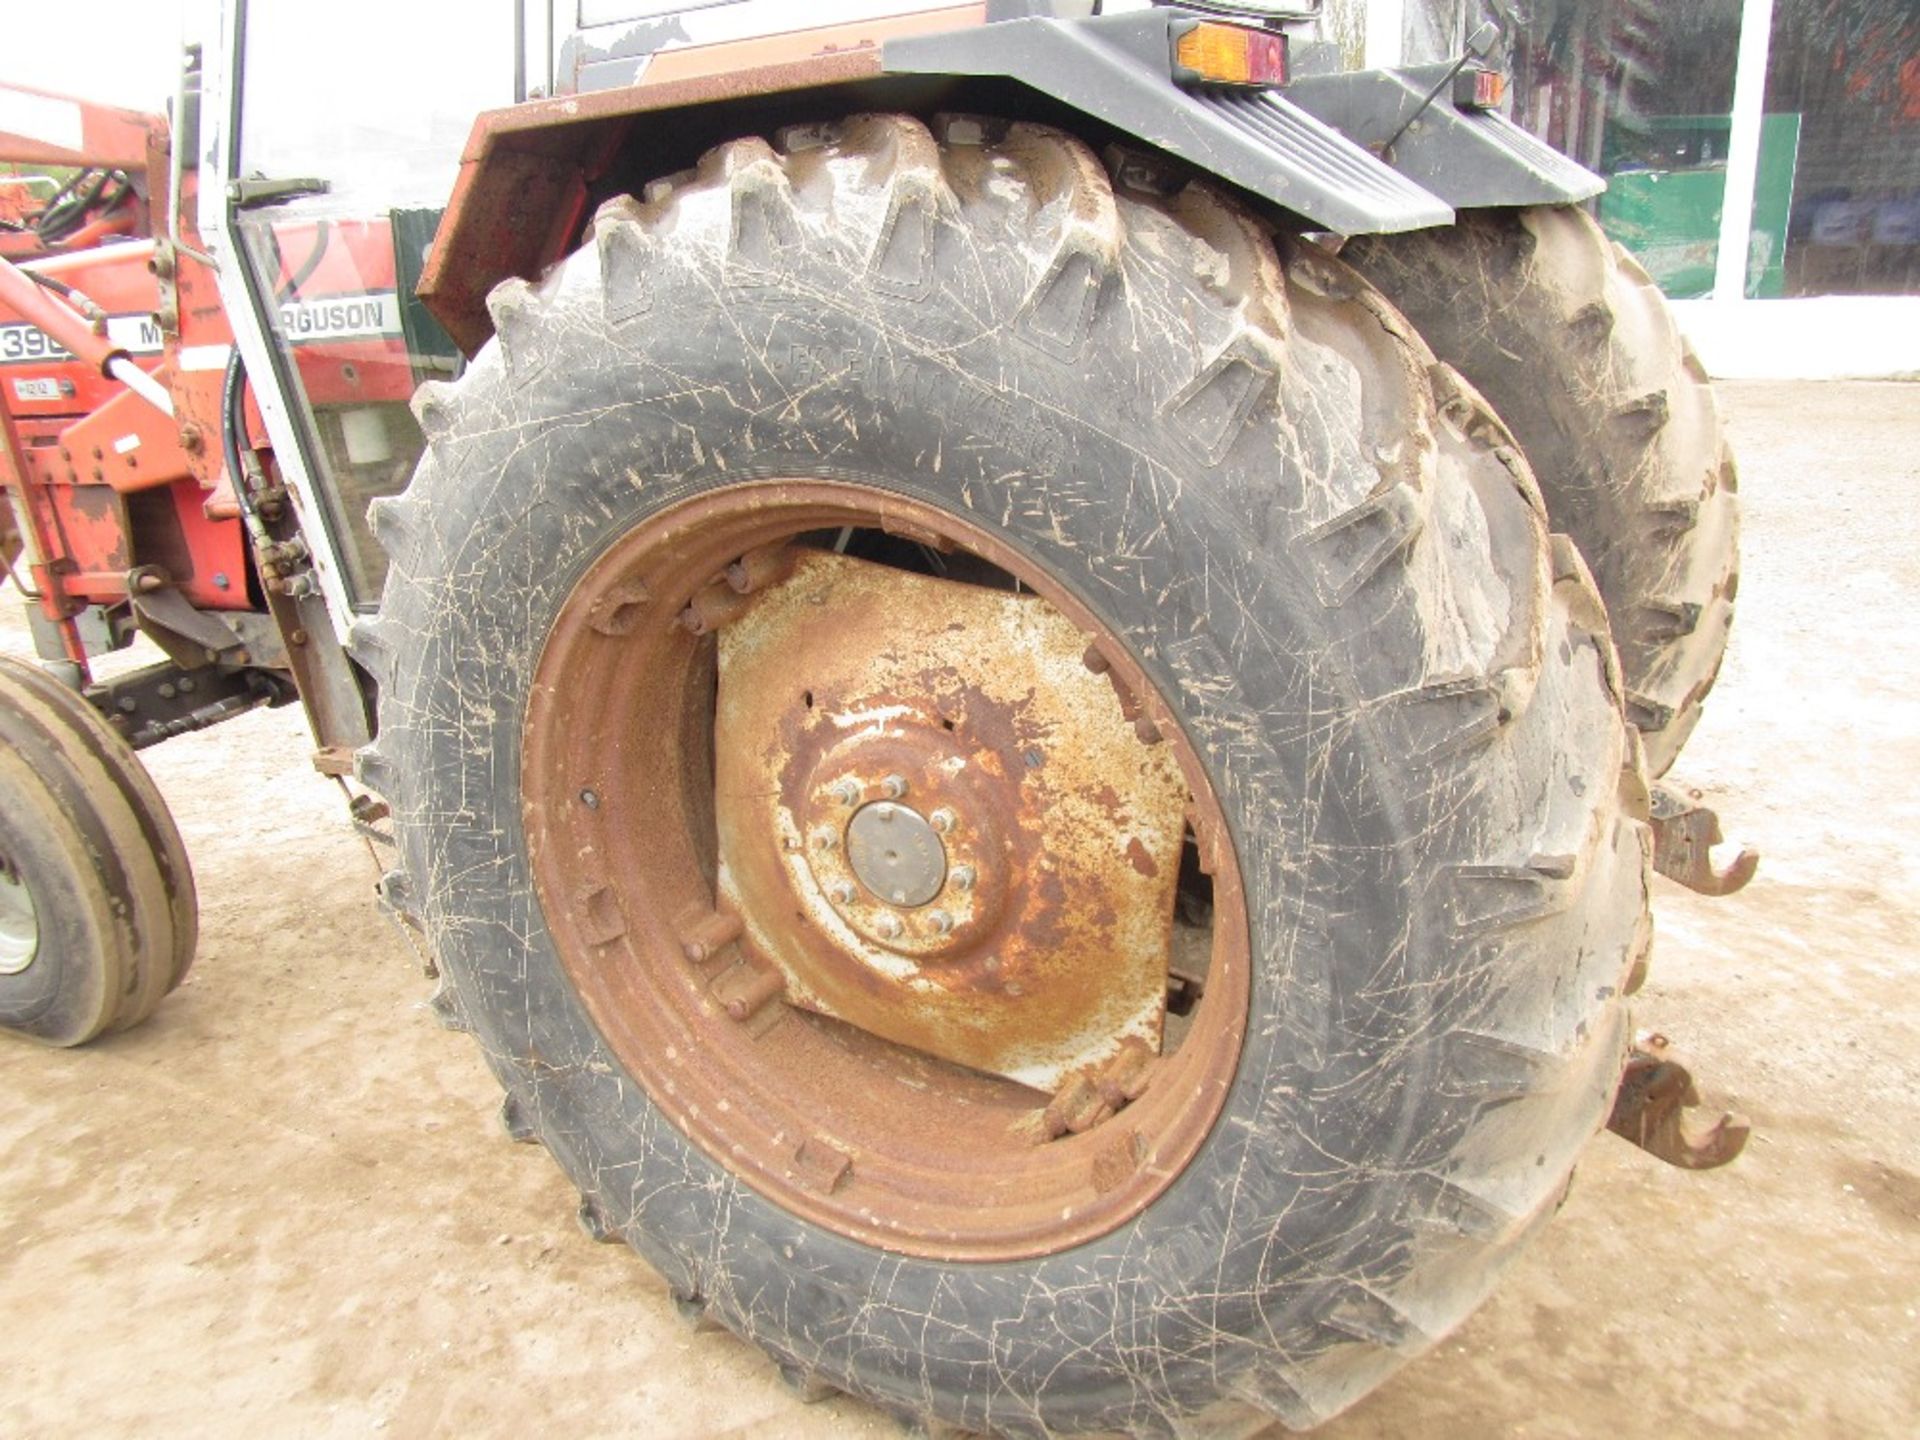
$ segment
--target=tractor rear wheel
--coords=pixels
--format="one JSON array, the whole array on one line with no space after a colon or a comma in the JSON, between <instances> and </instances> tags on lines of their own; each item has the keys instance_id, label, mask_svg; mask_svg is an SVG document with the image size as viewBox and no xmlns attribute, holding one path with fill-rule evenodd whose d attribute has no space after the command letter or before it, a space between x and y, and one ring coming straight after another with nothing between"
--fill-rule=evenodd
<instances>
[{"instance_id":1,"label":"tractor rear wheel","mask_svg":"<svg viewBox=\"0 0 1920 1440\"><path fill-rule=\"evenodd\" d=\"M1696 725L1725 655L1738 585L1737 470L1705 371L1687 345L1657 284L1579 208L1557 207L1464 213L1455 227L1356 240L1341 251L1411 318L1437 353L1479 388L1519 439L1536 473L1554 526L1571 535L1590 565L1608 608L1627 683L1629 718L1642 732L1650 770L1656 777L1669 769Z\"/></svg>"},{"instance_id":2,"label":"tractor rear wheel","mask_svg":"<svg viewBox=\"0 0 1920 1440\"><path fill-rule=\"evenodd\" d=\"M1038 126L868 116L719 147L696 170L599 209L592 242L540 281L494 291L495 336L459 381L415 398L430 447L405 496L373 511L391 566L379 618L356 627L355 654L380 682L380 733L359 774L391 801L402 866L385 888L427 931L457 1014L506 1088L510 1132L541 1138L578 1187L588 1232L629 1243L666 1277L681 1307L762 1347L803 1395L846 1390L917 1423L1019 1435L1239 1433L1271 1416L1304 1427L1337 1412L1460 1321L1561 1195L1576 1154L1606 1116L1626 1047L1622 987L1646 951L1646 794L1600 601L1573 547L1548 536L1531 475L1492 413L1347 266L1269 234L1225 197L1118 157L1118 182L1078 140Z\"/></svg>"},{"instance_id":3,"label":"tractor rear wheel","mask_svg":"<svg viewBox=\"0 0 1920 1440\"><path fill-rule=\"evenodd\" d=\"M53 1045L71 1046L144 1021L187 972L197 937L196 895L183 844L159 793L137 758L86 702L28 665L0 656L0 868L0 1027Z\"/></svg>"}]
</instances>

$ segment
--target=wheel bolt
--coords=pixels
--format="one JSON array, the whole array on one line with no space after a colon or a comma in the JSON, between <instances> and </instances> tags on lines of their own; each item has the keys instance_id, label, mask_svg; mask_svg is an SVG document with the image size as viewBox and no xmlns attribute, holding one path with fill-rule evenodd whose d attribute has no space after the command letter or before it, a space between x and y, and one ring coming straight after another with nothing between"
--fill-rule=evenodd
<instances>
[{"instance_id":1,"label":"wheel bolt","mask_svg":"<svg viewBox=\"0 0 1920 1440\"><path fill-rule=\"evenodd\" d=\"M888 776L883 780L881 788L887 798L897 800L906 795L908 791L908 782L903 776L895 774Z\"/></svg>"},{"instance_id":2,"label":"wheel bolt","mask_svg":"<svg viewBox=\"0 0 1920 1440\"><path fill-rule=\"evenodd\" d=\"M937 909L929 913L928 920L935 934L943 936L949 934L954 927L954 920L951 914L944 910Z\"/></svg>"},{"instance_id":3,"label":"wheel bolt","mask_svg":"<svg viewBox=\"0 0 1920 1440\"><path fill-rule=\"evenodd\" d=\"M856 805L861 797L861 786L850 778L839 780L831 789L831 795L841 805L850 807Z\"/></svg>"},{"instance_id":4,"label":"wheel bolt","mask_svg":"<svg viewBox=\"0 0 1920 1440\"><path fill-rule=\"evenodd\" d=\"M956 818L953 811L943 807L934 811L929 817L929 822L936 831L943 834L948 833L952 830L956 822Z\"/></svg>"},{"instance_id":5,"label":"wheel bolt","mask_svg":"<svg viewBox=\"0 0 1920 1440\"><path fill-rule=\"evenodd\" d=\"M814 833L813 842L816 849L829 852L838 846L838 837L833 830L826 828L821 828Z\"/></svg>"},{"instance_id":6,"label":"wheel bolt","mask_svg":"<svg viewBox=\"0 0 1920 1440\"><path fill-rule=\"evenodd\" d=\"M852 903L856 896L855 888L850 882L842 881L832 885L829 894L833 902L843 906Z\"/></svg>"},{"instance_id":7,"label":"wheel bolt","mask_svg":"<svg viewBox=\"0 0 1920 1440\"><path fill-rule=\"evenodd\" d=\"M884 939L894 939L900 936L904 927L898 916L891 914L883 914L876 922L876 930Z\"/></svg>"},{"instance_id":8,"label":"wheel bolt","mask_svg":"<svg viewBox=\"0 0 1920 1440\"><path fill-rule=\"evenodd\" d=\"M971 891L976 881L976 870L970 865L961 865L954 868L950 874L950 881L954 889L963 892Z\"/></svg>"}]
</instances>

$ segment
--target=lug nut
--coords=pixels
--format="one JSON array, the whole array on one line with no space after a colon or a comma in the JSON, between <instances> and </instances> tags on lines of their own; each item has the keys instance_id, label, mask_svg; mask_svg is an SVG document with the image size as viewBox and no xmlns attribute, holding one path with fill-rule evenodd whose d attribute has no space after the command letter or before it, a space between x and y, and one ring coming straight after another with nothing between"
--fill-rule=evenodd
<instances>
[{"instance_id":1,"label":"lug nut","mask_svg":"<svg viewBox=\"0 0 1920 1440\"><path fill-rule=\"evenodd\" d=\"M961 865L952 869L949 879L954 889L963 892L971 891L976 881L976 870L970 865Z\"/></svg>"},{"instance_id":2,"label":"lug nut","mask_svg":"<svg viewBox=\"0 0 1920 1440\"><path fill-rule=\"evenodd\" d=\"M831 795L839 804L849 807L856 805L861 797L861 786L850 778L841 780L831 787Z\"/></svg>"},{"instance_id":3,"label":"lug nut","mask_svg":"<svg viewBox=\"0 0 1920 1440\"><path fill-rule=\"evenodd\" d=\"M954 920L951 914L944 910L936 909L928 914L928 921L936 935L944 936L950 933L954 927Z\"/></svg>"},{"instance_id":4,"label":"lug nut","mask_svg":"<svg viewBox=\"0 0 1920 1440\"><path fill-rule=\"evenodd\" d=\"M954 812L950 809L943 807L934 811L929 817L929 822L936 831L943 834L948 833L953 829L956 819Z\"/></svg>"},{"instance_id":5,"label":"lug nut","mask_svg":"<svg viewBox=\"0 0 1920 1440\"><path fill-rule=\"evenodd\" d=\"M902 775L894 774L886 777L882 783L882 790L887 798L897 800L906 795L908 791L908 782Z\"/></svg>"},{"instance_id":6,"label":"lug nut","mask_svg":"<svg viewBox=\"0 0 1920 1440\"><path fill-rule=\"evenodd\" d=\"M885 939L894 939L900 936L904 928L900 918L892 914L883 914L876 922L876 930Z\"/></svg>"},{"instance_id":7,"label":"lug nut","mask_svg":"<svg viewBox=\"0 0 1920 1440\"><path fill-rule=\"evenodd\" d=\"M832 829L822 828L815 831L813 837L813 844L816 849L824 851L832 851L838 846L838 837Z\"/></svg>"},{"instance_id":8,"label":"lug nut","mask_svg":"<svg viewBox=\"0 0 1920 1440\"><path fill-rule=\"evenodd\" d=\"M833 885L829 892L830 898L835 904L844 906L852 903L856 897L856 892L853 885L844 880Z\"/></svg>"}]
</instances>

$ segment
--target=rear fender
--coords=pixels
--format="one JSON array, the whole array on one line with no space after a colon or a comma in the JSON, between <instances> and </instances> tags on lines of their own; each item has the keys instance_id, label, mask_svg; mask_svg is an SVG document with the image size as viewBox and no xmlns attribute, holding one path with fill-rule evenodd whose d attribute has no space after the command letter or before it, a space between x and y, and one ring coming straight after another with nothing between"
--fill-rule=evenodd
<instances>
[{"instance_id":1,"label":"rear fender","mask_svg":"<svg viewBox=\"0 0 1920 1440\"><path fill-rule=\"evenodd\" d=\"M975 3L790 34L621 57L632 82L490 112L478 119L421 287L422 298L463 350L472 355L492 333L484 297L512 274L532 279L571 248L599 182L618 175L633 157L695 132L722 136L730 119L749 131L824 108L966 108L974 88L990 85L1036 113L1078 115L1230 183L1295 217L1299 226L1347 235L1398 232L1450 224L1459 208L1570 203L1598 195L1606 183L1494 113L1459 110L1452 101L1450 65L1305 77L1283 90L1182 89L1170 80L1175 27L1192 19L1163 9L1083 19L997 18L1004 6Z\"/></svg>"},{"instance_id":2,"label":"rear fender","mask_svg":"<svg viewBox=\"0 0 1920 1440\"><path fill-rule=\"evenodd\" d=\"M1448 203L1398 173L1291 101L1291 91L1181 89L1170 80L1175 27L1193 18L1155 10L1078 20L1028 18L957 31L888 41L883 59L889 74L1008 78L1289 211L1311 227L1343 234L1390 233L1450 223L1454 215Z\"/></svg>"},{"instance_id":3,"label":"rear fender","mask_svg":"<svg viewBox=\"0 0 1920 1440\"><path fill-rule=\"evenodd\" d=\"M466 353L474 354L493 332L484 298L509 275L532 279L570 249L592 201L641 157L657 155L691 135L760 132L812 112L887 108L965 110L978 93L994 97L979 103L1070 120L1074 114L1194 166L1290 213L1301 227L1347 234L1395 232L1447 224L1455 217L1447 203L1276 91L1189 92L1171 81L1172 26L1186 19L1162 9L1087 19L997 18L1002 7L978 4L835 28L831 47L820 46L821 30L792 38L783 59L762 40L671 51L672 63L647 64L633 84L526 103L479 116L420 286L421 298Z\"/></svg>"},{"instance_id":4,"label":"rear fender","mask_svg":"<svg viewBox=\"0 0 1920 1440\"><path fill-rule=\"evenodd\" d=\"M1605 191L1606 180L1562 155L1496 112L1460 109L1451 100L1452 62L1429 66L1325 75L1298 80L1287 91L1289 101L1383 160L1406 179L1457 209L1564 204L1587 200Z\"/></svg>"}]
</instances>

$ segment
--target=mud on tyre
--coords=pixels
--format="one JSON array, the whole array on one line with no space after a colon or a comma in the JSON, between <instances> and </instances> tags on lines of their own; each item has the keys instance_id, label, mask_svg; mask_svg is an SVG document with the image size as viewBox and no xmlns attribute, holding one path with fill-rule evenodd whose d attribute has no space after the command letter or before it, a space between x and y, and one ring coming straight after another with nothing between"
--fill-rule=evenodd
<instances>
[{"instance_id":1,"label":"mud on tyre","mask_svg":"<svg viewBox=\"0 0 1920 1440\"><path fill-rule=\"evenodd\" d=\"M1435 350L1482 391L1522 444L1543 491L1553 526L1570 534L1590 564L1608 608L1627 683L1629 718L1642 733L1651 773L1665 774L1695 728L1726 651L1738 584L1737 470L1706 373L1680 333L1666 299L1646 271L1577 207L1546 207L1512 211L1464 212L1455 227L1357 240L1342 251L1412 319Z\"/></svg>"},{"instance_id":2,"label":"mud on tyre","mask_svg":"<svg viewBox=\"0 0 1920 1440\"><path fill-rule=\"evenodd\" d=\"M541 280L495 291L496 336L455 386L427 386L415 403L431 447L406 495L374 512L393 563L379 619L357 628L356 651L380 680L380 734L360 773L392 801L403 867L387 888L426 927L459 1012L506 1089L511 1128L538 1134L579 1188L589 1229L629 1243L666 1278L680 1304L762 1347L804 1394L840 1388L911 1419L994 1433L1186 1433L1273 1416L1302 1427L1338 1411L1461 1320L1561 1194L1576 1153L1604 1119L1625 1046L1621 988L1646 951L1645 790L1600 601L1573 547L1550 537L1529 471L1484 403L1345 265L1268 233L1203 184L1117 185L1078 140L1037 126L864 117L717 148L692 172L600 208L591 242ZM759 1050L728 1036L706 946L742 943L725 925L686 940L687 874L712 876L712 670L695 663L700 598L730 570L704 516L762 506L761 537L801 491L791 543L883 558L892 542L1015 580L1089 635L1132 694L1131 720L1177 752L1214 890L1206 989L1159 1078L1101 1125L1007 1132L967 1158L920 1152L886 1105L815 1114L780 1176L758 1116L781 1105L780 1046L813 1044L862 1095L914 1096L924 1136L973 1109L1034 1118L1050 1100L794 1009ZM969 1165L979 1212L951 1235L897 1223L895 1176ZM695 1116L672 1068L707 1038L738 1088ZM1003 1176L1025 1168L1068 1193L1057 1218L1027 1222ZM678 770L625 763L670 730ZM575 733L556 676L581 687Z\"/></svg>"}]
</instances>

